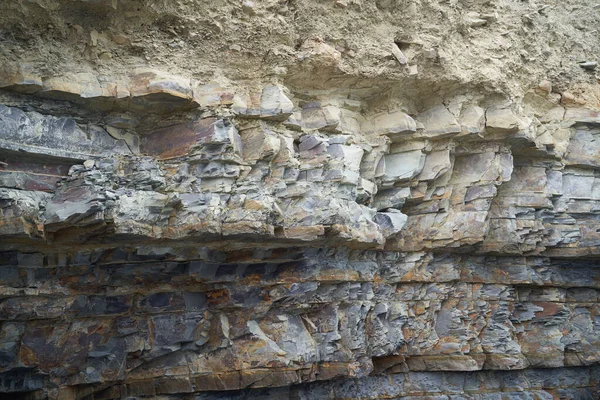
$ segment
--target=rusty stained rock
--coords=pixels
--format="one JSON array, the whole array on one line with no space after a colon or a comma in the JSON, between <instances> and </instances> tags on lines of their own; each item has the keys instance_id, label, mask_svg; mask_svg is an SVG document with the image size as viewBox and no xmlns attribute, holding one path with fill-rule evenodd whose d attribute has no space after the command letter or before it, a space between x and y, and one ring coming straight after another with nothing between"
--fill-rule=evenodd
<instances>
[{"instance_id":1,"label":"rusty stained rock","mask_svg":"<svg viewBox=\"0 0 600 400\"><path fill-rule=\"evenodd\" d=\"M599 122L596 81L575 64L570 70L546 45L545 31L557 32L556 52L599 53L580 26L565 23L567 6L583 26L597 26L591 5L565 2L532 10L529 1L490 11L487 4L401 4L393 1L293 2L224 2L208 11L199 4L117 1L24 2L5 0L0 27L5 32L0 67L0 393L32 399L114 399L129 398L200 399L531 398L599 398L600 354L600 221ZM439 26L448 32L440 43ZM405 16L400 34L397 16Z\"/></svg>"}]
</instances>

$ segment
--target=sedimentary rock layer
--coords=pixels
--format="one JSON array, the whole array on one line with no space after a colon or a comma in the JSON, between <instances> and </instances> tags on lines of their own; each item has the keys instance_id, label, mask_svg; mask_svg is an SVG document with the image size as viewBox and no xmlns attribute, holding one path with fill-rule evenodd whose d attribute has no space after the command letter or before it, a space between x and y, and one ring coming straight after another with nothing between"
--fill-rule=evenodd
<instances>
[{"instance_id":1,"label":"sedimentary rock layer","mask_svg":"<svg viewBox=\"0 0 600 400\"><path fill-rule=\"evenodd\" d=\"M598 21L592 5L572 0L549 6L504 1L467 4L387 1L226 2L74 1L8 1L0 5L0 34L10 39L0 49L0 372L0 392L19 399L85 399L155 398L166 399L369 399L392 398L473 399L596 398L600 397L600 124L597 77L590 56L600 52L600 43L578 24ZM394 16L401 12L412 17L401 30Z\"/></svg>"}]
</instances>

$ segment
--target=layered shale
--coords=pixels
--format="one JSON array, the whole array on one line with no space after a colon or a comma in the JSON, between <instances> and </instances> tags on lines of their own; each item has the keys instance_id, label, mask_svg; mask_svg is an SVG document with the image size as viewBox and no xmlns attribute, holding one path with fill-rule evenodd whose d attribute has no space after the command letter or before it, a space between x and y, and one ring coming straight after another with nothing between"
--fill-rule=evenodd
<instances>
[{"instance_id":1,"label":"layered shale","mask_svg":"<svg viewBox=\"0 0 600 400\"><path fill-rule=\"evenodd\" d=\"M198 399L594 399L600 397L600 92L594 58L600 53L597 31L599 7L582 0L541 3L516 1L267 0L263 1L5 0L0 6L0 393L11 399Z\"/></svg>"}]
</instances>

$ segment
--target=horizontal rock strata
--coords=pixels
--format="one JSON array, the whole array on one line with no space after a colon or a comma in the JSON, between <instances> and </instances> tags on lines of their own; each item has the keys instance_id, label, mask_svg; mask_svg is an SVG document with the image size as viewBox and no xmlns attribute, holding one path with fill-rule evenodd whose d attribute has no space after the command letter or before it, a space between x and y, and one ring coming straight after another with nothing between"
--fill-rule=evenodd
<instances>
[{"instance_id":1,"label":"horizontal rock strata","mask_svg":"<svg viewBox=\"0 0 600 400\"><path fill-rule=\"evenodd\" d=\"M559 19L563 4L526 13L524 5L496 5L495 13L444 4L405 5L418 23L442 15L453 23L451 32L474 41L473 51L454 53L457 44L450 38L447 50L432 42L441 35L430 20L423 29L434 33L413 40L395 32L395 2L251 2L219 4L229 13L190 27L202 9L217 16L216 6L119 1L26 2L8 1L0 7L0 35L13 26L14 36L0 53L0 370L0 392L8 398L39 399L393 399L594 399L600 397L600 120L593 63L563 71L550 53L547 69L518 67L513 54L506 53L502 72L471 58L476 51L494 55L491 42L477 43L475 29L519 26L519 44L544 27L540 15ZM360 15L365 45L302 33L302 25L326 9L349 24ZM46 65L39 54L25 57L35 43L16 28L24 17L44 19L54 21L41 32L42 54L58 56L46 46L55 42L70 66L57 69L55 57ZM556 25L580 44L586 32L573 33L562 18ZM588 88L575 95L562 89L568 84ZM124 19L149 37L136 38ZM209 56L197 36L215 47ZM600 48L596 43L581 45L588 53ZM552 72L558 87L542 77ZM213 69L216 52L223 69ZM505 38L510 31L498 30L496 38ZM268 46L264 34L281 46ZM296 44L287 40L298 29ZM332 35L342 32L330 22ZM517 58L529 60L525 49Z\"/></svg>"}]
</instances>

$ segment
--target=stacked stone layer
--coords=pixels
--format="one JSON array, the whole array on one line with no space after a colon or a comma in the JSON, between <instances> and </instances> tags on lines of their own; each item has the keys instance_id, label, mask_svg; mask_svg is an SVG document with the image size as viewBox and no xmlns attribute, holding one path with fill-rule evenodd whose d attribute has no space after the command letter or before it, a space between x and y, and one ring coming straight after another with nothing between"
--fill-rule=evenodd
<instances>
[{"instance_id":1,"label":"stacked stone layer","mask_svg":"<svg viewBox=\"0 0 600 400\"><path fill-rule=\"evenodd\" d=\"M416 43L394 40L386 57L402 72L348 70L349 50L317 36L298 42L293 62L272 72L239 78L193 79L163 68L80 68L76 71L51 71L10 56L0 63L0 393L24 399L284 399L592 399L600 397L600 116L595 105L542 81L519 96L508 96L505 90L451 77L437 90L427 87L441 55ZM498 21L494 15L469 12L461 19L465 33ZM118 1L75 2L83 11L109 15ZM243 1L243 18L265 17L269 6ZM96 29L87 52L109 44ZM375 6L383 13L395 8L390 2L378 1ZM349 10L360 1L337 1L336 7ZM113 34L110 46L125 45L128 39ZM530 22L547 11L543 8L523 17ZM76 44L83 26L70 26ZM129 13L134 13L132 2L122 1ZM416 63L430 66L421 76Z\"/></svg>"},{"instance_id":2,"label":"stacked stone layer","mask_svg":"<svg viewBox=\"0 0 600 400\"><path fill-rule=\"evenodd\" d=\"M410 396L449 396L456 392L475 399L502 393L512 396L594 396L600 355L600 269L596 268L599 195L596 190L598 113L584 108L565 108L550 95L532 94L546 106L542 116L515 104L435 106L413 117L399 110L366 116L358 101L343 99L303 103L281 85L268 85L256 92L229 93L209 85L212 98L228 100L207 104L204 113L181 110L176 124L137 132L133 124L144 117L129 109L109 112L99 126L19 108L27 98L7 94L10 106L1 106L2 148L2 299L0 303L2 390L61 398L185 395L202 392L292 386L274 391L280 395L371 398ZM541 371L574 377L565 384L528 381ZM173 89L163 89L157 98L172 105ZM232 396L260 396L260 392L232 392ZM527 379L528 385L506 385L514 379ZM83 110L90 98L80 94ZM500 386L477 383L497 380ZM77 85L62 89L76 93Z\"/></svg>"}]
</instances>

